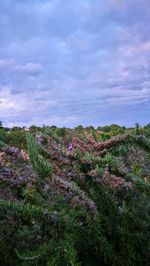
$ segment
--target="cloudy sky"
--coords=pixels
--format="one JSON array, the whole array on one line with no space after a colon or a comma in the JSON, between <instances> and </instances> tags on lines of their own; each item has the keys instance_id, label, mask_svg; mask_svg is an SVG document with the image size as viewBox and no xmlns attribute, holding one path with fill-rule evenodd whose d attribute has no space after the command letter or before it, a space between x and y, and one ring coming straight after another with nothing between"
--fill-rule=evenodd
<instances>
[{"instance_id":1,"label":"cloudy sky","mask_svg":"<svg viewBox=\"0 0 150 266\"><path fill-rule=\"evenodd\" d=\"M150 0L144 0L22 0L0 0L0 119L4 125L11 126L16 125L20 126L36 124L40 125L75 126L80 124L97 126L107 124L118 123L122 125L130 126L137 122L144 124L150 122Z\"/></svg>"}]
</instances>

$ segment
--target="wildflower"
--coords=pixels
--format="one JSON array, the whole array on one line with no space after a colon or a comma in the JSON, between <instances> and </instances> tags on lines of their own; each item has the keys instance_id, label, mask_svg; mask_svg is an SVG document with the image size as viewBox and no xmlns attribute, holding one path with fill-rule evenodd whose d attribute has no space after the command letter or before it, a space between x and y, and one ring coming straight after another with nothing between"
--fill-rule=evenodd
<instances>
[{"instance_id":1,"label":"wildflower","mask_svg":"<svg viewBox=\"0 0 150 266\"><path fill-rule=\"evenodd\" d=\"M73 149L73 145L71 144L68 145L68 150L72 150Z\"/></svg>"},{"instance_id":2,"label":"wildflower","mask_svg":"<svg viewBox=\"0 0 150 266\"><path fill-rule=\"evenodd\" d=\"M29 156L28 153L22 150L21 149L20 155L22 158L22 159L26 161L29 160Z\"/></svg>"}]
</instances>

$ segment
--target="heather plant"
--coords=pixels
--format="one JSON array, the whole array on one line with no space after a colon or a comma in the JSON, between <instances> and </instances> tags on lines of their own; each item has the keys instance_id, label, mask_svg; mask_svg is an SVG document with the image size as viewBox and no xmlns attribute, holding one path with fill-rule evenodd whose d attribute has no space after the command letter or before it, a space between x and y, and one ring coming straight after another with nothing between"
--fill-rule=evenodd
<instances>
[{"instance_id":1,"label":"heather plant","mask_svg":"<svg viewBox=\"0 0 150 266\"><path fill-rule=\"evenodd\" d=\"M69 146L65 144L63 136L48 136L43 128L40 132L40 142L35 141L38 134L36 127L36 134L26 134L27 151L16 149L12 147L1 151L0 166L2 170L0 174L2 186L0 186L1 197L0 202L0 265L14 265L73 266L94 266L98 265L115 266L127 265L132 266L149 265L150 255L150 238L149 234L150 228L150 174L149 170L150 141L148 136L134 131L122 134L100 142L95 134L99 134L91 127L87 129L82 128L82 135L73 132L69 137ZM48 140L43 142L43 133ZM115 128L120 129L113 124L113 136ZM111 127L108 132L111 136Z\"/></svg>"}]
</instances>

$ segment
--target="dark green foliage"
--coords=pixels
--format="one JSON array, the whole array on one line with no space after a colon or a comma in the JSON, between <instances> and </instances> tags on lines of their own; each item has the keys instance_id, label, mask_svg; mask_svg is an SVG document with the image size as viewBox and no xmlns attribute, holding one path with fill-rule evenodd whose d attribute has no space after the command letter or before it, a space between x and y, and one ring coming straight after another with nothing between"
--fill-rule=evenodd
<instances>
[{"instance_id":1,"label":"dark green foliage","mask_svg":"<svg viewBox=\"0 0 150 266\"><path fill-rule=\"evenodd\" d=\"M0 140L4 142L8 145L14 146L20 148L20 149L24 149L26 148L26 144L25 133L24 131L17 128L14 128L9 131L8 130L4 128L0 128Z\"/></svg>"},{"instance_id":2,"label":"dark green foliage","mask_svg":"<svg viewBox=\"0 0 150 266\"><path fill-rule=\"evenodd\" d=\"M17 265L23 265L22 263L28 262L28 265L68 265L79 266L80 264L77 260L77 252L75 246L75 241L73 233L80 233L80 226L74 222L74 218L76 218L72 211L64 209L58 212L49 209L45 209L41 207L37 207L29 204L21 204L8 202L3 200L4 201L0 201L1 221L0 226L1 238L1 242L0 249L2 257L1 258L3 265ZM7 225L5 225L4 221L7 221Z\"/></svg>"},{"instance_id":3,"label":"dark green foliage","mask_svg":"<svg viewBox=\"0 0 150 266\"><path fill-rule=\"evenodd\" d=\"M50 137L54 136L54 131L50 128L45 128L44 130L44 134L50 136Z\"/></svg>"},{"instance_id":4,"label":"dark green foliage","mask_svg":"<svg viewBox=\"0 0 150 266\"><path fill-rule=\"evenodd\" d=\"M64 137L66 132L66 130L63 126L63 128L57 128L56 131L55 131L57 136L60 137Z\"/></svg>"},{"instance_id":5,"label":"dark green foliage","mask_svg":"<svg viewBox=\"0 0 150 266\"><path fill-rule=\"evenodd\" d=\"M7 148L7 144L4 142L0 140L0 149L5 148Z\"/></svg>"}]
</instances>

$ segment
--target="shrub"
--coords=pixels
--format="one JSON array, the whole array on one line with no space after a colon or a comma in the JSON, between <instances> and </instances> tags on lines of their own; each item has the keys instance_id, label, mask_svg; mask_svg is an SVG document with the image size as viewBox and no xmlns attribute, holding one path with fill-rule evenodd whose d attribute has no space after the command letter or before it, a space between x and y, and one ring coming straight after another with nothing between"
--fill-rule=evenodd
<instances>
[{"instance_id":1,"label":"shrub","mask_svg":"<svg viewBox=\"0 0 150 266\"><path fill-rule=\"evenodd\" d=\"M56 131L55 131L57 136L60 137L64 137L66 132L66 129L64 128L57 128Z\"/></svg>"},{"instance_id":2,"label":"shrub","mask_svg":"<svg viewBox=\"0 0 150 266\"><path fill-rule=\"evenodd\" d=\"M118 266L127 265L132 266L145 265L149 265L150 257L150 238L149 234L150 228L150 180L150 174L140 166L136 157L136 149L141 152L137 153L143 157L143 164L148 170L149 156L149 138L133 133L131 134L118 136L106 141L98 143L94 140L89 138L85 139L79 136L73 139L71 150L66 149L58 139L51 137L50 143L47 144L48 150L42 145L37 143L31 134L27 134L27 147L30 158L30 162L36 174L33 179L28 178L23 184L24 188L21 188L18 179L14 182L12 176L8 179L4 175L3 186L3 190L6 182L15 194L16 198L12 200L4 199L0 199L0 265L6 265L17 266L21 265L54 266L94 266L99 265L110 266ZM132 167L134 172L131 174ZM6 157L6 165L8 162Z\"/></svg>"},{"instance_id":3,"label":"shrub","mask_svg":"<svg viewBox=\"0 0 150 266\"><path fill-rule=\"evenodd\" d=\"M0 149L5 148L7 148L7 144L4 142L0 140Z\"/></svg>"}]
</instances>

